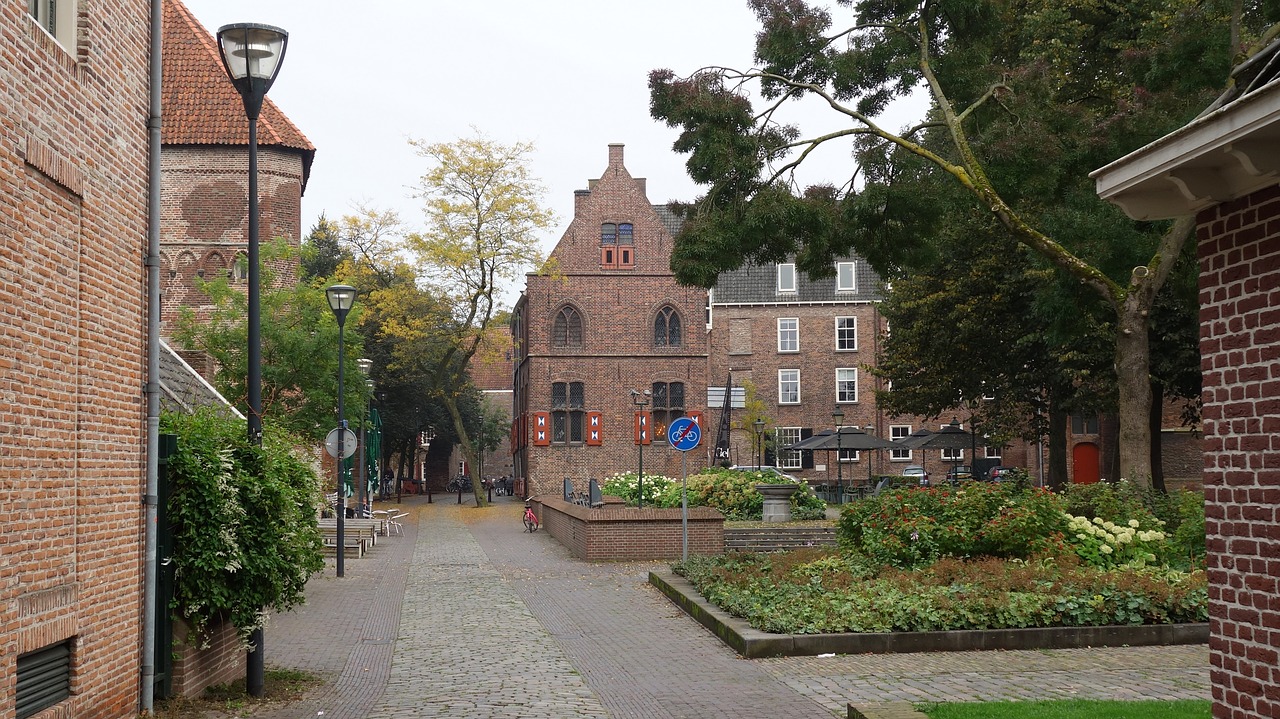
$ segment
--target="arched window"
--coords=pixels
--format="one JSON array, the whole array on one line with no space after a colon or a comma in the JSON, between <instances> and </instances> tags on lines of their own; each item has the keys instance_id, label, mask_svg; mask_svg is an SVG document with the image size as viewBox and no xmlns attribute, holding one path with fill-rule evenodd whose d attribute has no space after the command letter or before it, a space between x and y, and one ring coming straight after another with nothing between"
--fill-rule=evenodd
<instances>
[{"instance_id":1,"label":"arched window","mask_svg":"<svg viewBox=\"0 0 1280 719\"><path fill-rule=\"evenodd\" d=\"M614 223L603 223L601 226L601 245L610 245L617 244L618 240L618 225Z\"/></svg>"},{"instance_id":2,"label":"arched window","mask_svg":"<svg viewBox=\"0 0 1280 719\"><path fill-rule=\"evenodd\" d=\"M681 323L680 317L674 307L669 305L662 308L655 317L654 326L654 345L661 347L667 346L672 347L680 346L682 342Z\"/></svg>"},{"instance_id":3,"label":"arched window","mask_svg":"<svg viewBox=\"0 0 1280 719\"><path fill-rule=\"evenodd\" d=\"M583 343L582 318L578 311L573 306L565 306L557 314L554 320L552 330L552 345L556 347L580 347Z\"/></svg>"}]
</instances>

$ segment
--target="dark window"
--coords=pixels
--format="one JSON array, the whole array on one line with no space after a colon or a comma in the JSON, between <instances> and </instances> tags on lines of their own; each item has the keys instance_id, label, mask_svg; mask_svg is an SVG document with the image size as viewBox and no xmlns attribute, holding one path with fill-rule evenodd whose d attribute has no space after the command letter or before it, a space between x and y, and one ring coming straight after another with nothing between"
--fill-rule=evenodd
<instances>
[{"instance_id":1,"label":"dark window","mask_svg":"<svg viewBox=\"0 0 1280 719\"><path fill-rule=\"evenodd\" d=\"M579 347L583 344L582 321L581 316L573 306L566 306L558 312L553 323L552 334L552 344L556 347Z\"/></svg>"},{"instance_id":2,"label":"dark window","mask_svg":"<svg viewBox=\"0 0 1280 719\"><path fill-rule=\"evenodd\" d=\"M1077 435L1084 434L1099 434L1099 422L1096 415L1092 416L1071 415L1072 433Z\"/></svg>"},{"instance_id":3,"label":"dark window","mask_svg":"<svg viewBox=\"0 0 1280 719\"><path fill-rule=\"evenodd\" d=\"M618 225L611 223L603 223L601 226L601 244L606 245L617 244L618 240Z\"/></svg>"},{"instance_id":4,"label":"dark window","mask_svg":"<svg viewBox=\"0 0 1280 719\"><path fill-rule=\"evenodd\" d=\"M679 382L664 383L658 382L652 384L651 390L653 434L655 441L667 441L667 428L671 422L685 415L685 409L684 384Z\"/></svg>"},{"instance_id":5,"label":"dark window","mask_svg":"<svg viewBox=\"0 0 1280 719\"><path fill-rule=\"evenodd\" d=\"M654 324L654 344L660 347L667 346L676 347L681 345L681 323L680 316L672 306L665 306L656 316Z\"/></svg>"},{"instance_id":6,"label":"dark window","mask_svg":"<svg viewBox=\"0 0 1280 719\"><path fill-rule=\"evenodd\" d=\"M558 382L552 384L552 444L583 443L585 434L584 384L580 382Z\"/></svg>"}]
</instances>

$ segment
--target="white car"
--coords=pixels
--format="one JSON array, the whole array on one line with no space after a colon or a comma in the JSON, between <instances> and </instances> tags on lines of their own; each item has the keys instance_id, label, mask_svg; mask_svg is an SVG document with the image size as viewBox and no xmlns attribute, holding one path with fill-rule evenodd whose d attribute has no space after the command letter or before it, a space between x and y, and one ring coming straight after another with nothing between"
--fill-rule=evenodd
<instances>
[{"instance_id":1,"label":"white car","mask_svg":"<svg viewBox=\"0 0 1280 719\"><path fill-rule=\"evenodd\" d=\"M905 477L916 477L920 486L930 486L929 475L922 466L913 465L905 467L902 471L901 475Z\"/></svg>"}]
</instances>

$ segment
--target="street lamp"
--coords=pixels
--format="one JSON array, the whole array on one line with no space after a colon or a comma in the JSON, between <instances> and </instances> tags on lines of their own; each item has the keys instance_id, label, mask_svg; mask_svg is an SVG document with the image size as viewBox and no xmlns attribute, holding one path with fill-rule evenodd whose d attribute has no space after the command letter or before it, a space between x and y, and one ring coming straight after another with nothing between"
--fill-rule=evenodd
<instances>
[{"instance_id":1,"label":"street lamp","mask_svg":"<svg viewBox=\"0 0 1280 719\"><path fill-rule=\"evenodd\" d=\"M870 450L868 450L867 463L868 483L865 491L869 491L872 487L873 481ZM875 427L869 424L864 427L864 432L869 436L873 435Z\"/></svg>"},{"instance_id":2,"label":"street lamp","mask_svg":"<svg viewBox=\"0 0 1280 719\"><path fill-rule=\"evenodd\" d=\"M648 398L651 394L651 390L640 392L632 389L631 393L636 410L638 458L638 485L637 508L642 508L643 504L643 446L650 430L647 422L640 426L643 411L649 402Z\"/></svg>"},{"instance_id":3,"label":"street lamp","mask_svg":"<svg viewBox=\"0 0 1280 719\"><path fill-rule=\"evenodd\" d=\"M753 445L755 452L755 458L754 467L758 470L761 468L763 460L763 434L764 422L762 418L757 418L753 423L755 434L755 441Z\"/></svg>"},{"instance_id":4,"label":"street lamp","mask_svg":"<svg viewBox=\"0 0 1280 719\"><path fill-rule=\"evenodd\" d=\"M368 489L368 464L367 425L370 412L365 411L365 421L361 423L359 442L359 473L360 482L357 488L357 501L362 513L366 509L371 509L371 500ZM357 358L356 362L358 369L365 378L365 384L371 398L374 390L374 383L369 377L373 363L371 359L365 358Z\"/></svg>"},{"instance_id":5,"label":"street lamp","mask_svg":"<svg viewBox=\"0 0 1280 719\"><path fill-rule=\"evenodd\" d=\"M344 556L345 484L343 480L343 464L345 457L345 449L344 445L346 424L344 417L344 326L346 317L355 301L356 289L346 285L335 285L326 289L326 295L339 327L338 358L338 385L337 404L338 424L336 470L337 480L337 497L335 501L337 534L336 571L337 577L344 577Z\"/></svg>"},{"instance_id":6,"label":"street lamp","mask_svg":"<svg viewBox=\"0 0 1280 719\"><path fill-rule=\"evenodd\" d=\"M257 122L265 95L277 76L284 57L288 36L287 32L277 27L253 23L225 25L218 30L217 39L223 65L234 87L241 96L248 121L249 159L248 176L248 223L247 392L248 398L247 429L250 445L261 447L262 425L259 266L259 222L257 168ZM259 697L263 696L265 673L262 629L255 629L250 638L251 651L246 662L246 689L249 696Z\"/></svg>"},{"instance_id":7,"label":"street lamp","mask_svg":"<svg viewBox=\"0 0 1280 719\"><path fill-rule=\"evenodd\" d=\"M844 414L838 404L832 414L833 421L836 427L837 441L837 484L839 503L843 503L844 499L842 480L842 427L844 418Z\"/></svg>"}]
</instances>

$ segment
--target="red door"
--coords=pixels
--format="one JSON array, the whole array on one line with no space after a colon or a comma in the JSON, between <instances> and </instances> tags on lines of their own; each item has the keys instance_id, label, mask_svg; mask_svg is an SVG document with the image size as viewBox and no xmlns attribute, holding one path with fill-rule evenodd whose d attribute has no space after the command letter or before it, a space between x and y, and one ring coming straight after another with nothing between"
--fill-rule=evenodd
<instances>
[{"instance_id":1,"label":"red door","mask_svg":"<svg viewBox=\"0 0 1280 719\"><path fill-rule=\"evenodd\" d=\"M1100 476L1100 454L1097 444L1084 442L1075 445L1072 450L1073 468L1073 483L1082 484L1098 483Z\"/></svg>"}]
</instances>

